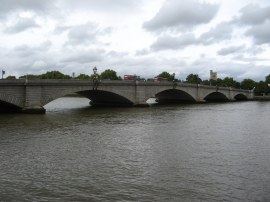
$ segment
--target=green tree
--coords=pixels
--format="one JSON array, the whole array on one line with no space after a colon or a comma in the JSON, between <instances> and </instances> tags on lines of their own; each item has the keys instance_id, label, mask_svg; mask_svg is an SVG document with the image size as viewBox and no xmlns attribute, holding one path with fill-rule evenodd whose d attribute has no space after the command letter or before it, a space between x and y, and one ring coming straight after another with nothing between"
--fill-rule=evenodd
<instances>
[{"instance_id":1,"label":"green tree","mask_svg":"<svg viewBox=\"0 0 270 202\"><path fill-rule=\"evenodd\" d=\"M225 77L222 81L222 85L226 87L229 87L240 88L240 83L236 81L231 77Z\"/></svg>"},{"instance_id":2,"label":"green tree","mask_svg":"<svg viewBox=\"0 0 270 202\"><path fill-rule=\"evenodd\" d=\"M11 76L11 75L5 78L8 80L15 80L17 78L15 76Z\"/></svg>"},{"instance_id":3,"label":"green tree","mask_svg":"<svg viewBox=\"0 0 270 202\"><path fill-rule=\"evenodd\" d=\"M266 82L262 81L261 81L257 83L255 89L255 93L261 95L267 93L268 93L268 86Z\"/></svg>"},{"instance_id":4,"label":"green tree","mask_svg":"<svg viewBox=\"0 0 270 202\"><path fill-rule=\"evenodd\" d=\"M108 69L106 70L100 74L100 78L102 79L117 80L121 80L123 79L119 76L117 76L117 74L114 70Z\"/></svg>"},{"instance_id":5,"label":"green tree","mask_svg":"<svg viewBox=\"0 0 270 202\"><path fill-rule=\"evenodd\" d=\"M170 73L163 71L165 72L160 73L157 77L161 77L167 79L169 81L173 81L175 79L175 75L173 74L168 74Z\"/></svg>"},{"instance_id":6,"label":"green tree","mask_svg":"<svg viewBox=\"0 0 270 202\"><path fill-rule=\"evenodd\" d=\"M26 79L26 78L31 80L32 79L40 79L40 76L38 75L29 74L21 76L20 75L19 79Z\"/></svg>"},{"instance_id":7,"label":"green tree","mask_svg":"<svg viewBox=\"0 0 270 202\"><path fill-rule=\"evenodd\" d=\"M241 83L241 87L242 89L251 90L256 86L256 82L254 80L250 79L244 79Z\"/></svg>"},{"instance_id":8,"label":"green tree","mask_svg":"<svg viewBox=\"0 0 270 202\"><path fill-rule=\"evenodd\" d=\"M202 83L202 85L210 85L210 81L208 80L203 80Z\"/></svg>"},{"instance_id":9,"label":"green tree","mask_svg":"<svg viewBox=\"0 0 270 202\"><path fill-rule=\"evenodd\" d=\"M265 77L265 82L268 84L270 84L270 73L269 75Z\"/></svg>"},{"instance_id":10,"label":"green tree","mask_svg":"<svg viewBox=\"0 0 270 202\"><path fill-rule=\"evenodd\" d=\"M189 74L186 78L187 83L198 84L200 84L202 81L198 75L196 74Z\"/></svg>"},{"instance_id":11,"label":"green tree","mask_svg":"<svg viewBox=\"0 0 270 202\"><path fill-rule=\"evenodd\" d=\"M82 80L86 80L90 79L90 76L85 74L81 74L76 77L74 78L77 79Z\"/></svg>"},{"instance_id":12,"label":"green tree","mask_svg":"<svg viewBox=\"0 0 270 202\"><path fill-rule=\"evenodd\" d=\"M58 71L49 71L51 72L46 72L46 73L39 76L41 79L71 79L72 77L68 75L64 75L64 74Z\"/></svg>"}]
</instances>

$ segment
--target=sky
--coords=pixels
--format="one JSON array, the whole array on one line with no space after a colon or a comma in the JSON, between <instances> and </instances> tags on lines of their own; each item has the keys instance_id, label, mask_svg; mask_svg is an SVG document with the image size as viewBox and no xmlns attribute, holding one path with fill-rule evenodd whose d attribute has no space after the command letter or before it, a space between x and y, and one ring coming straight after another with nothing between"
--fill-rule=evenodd
<instances>
[{"instance_id":1,"label":"sky","mask_svg":"<svg viewBox=\"0 0 270 202\"><path fill-rule=\"evenodd\" d=\"M210 70L217 71L218 78L231 77L238 81L248 78L258 81L263 80L270 72L270 0L264 0L114 0L0 0L0 69L5 70L5 76L12 75L17 77L28 74L42 74L48 71L56 70L69 75L92 74L95 65L100 73L107 69L112 69L120 76L132 74L138 75L144 78L152 78L164 71L175 74L177 78L183 80L191 73L196 74L203 79L209 79Z\"/></svg>"}]
</instances>

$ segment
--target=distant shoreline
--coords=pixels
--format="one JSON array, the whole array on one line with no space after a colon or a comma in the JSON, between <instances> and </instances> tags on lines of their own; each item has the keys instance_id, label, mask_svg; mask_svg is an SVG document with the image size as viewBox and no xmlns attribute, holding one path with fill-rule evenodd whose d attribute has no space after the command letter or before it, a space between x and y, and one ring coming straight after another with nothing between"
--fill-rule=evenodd
<instances>
[{"instance_id":1,"label":"distant shoreline","mask_svg":"<svg viewBox=\"0 0 270 202\"><path fill-rule=\"evenodd\" d=\"M257 101L270 101L270 96L254 96L254 100Z\"/></svg>"}]
</instances>

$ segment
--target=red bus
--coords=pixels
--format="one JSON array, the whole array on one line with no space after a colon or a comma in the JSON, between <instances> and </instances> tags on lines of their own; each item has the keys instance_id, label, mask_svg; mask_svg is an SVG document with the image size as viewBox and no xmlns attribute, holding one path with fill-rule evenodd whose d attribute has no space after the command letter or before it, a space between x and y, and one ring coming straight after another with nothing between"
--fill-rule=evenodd
<instances>
[{"instance_id":1,"label":"red bus","mask_svg":"<svg viewBox=\"0 0 270 202\"><path fill-rule=\"evenodd\" d=\"M124 75L124 80L140 80L140 76L134 75Z\"/></svg>"},{"instance_id":2,"label":"red bus","mask_svg":"<svg viewBox=\"0 0 270 202\"><path fill-rule=\"evenodd\" d=\"M154 80L154 82L169 81L168 80L167 78L159 77L155 77Z\"/></svg>"}]
</instances>

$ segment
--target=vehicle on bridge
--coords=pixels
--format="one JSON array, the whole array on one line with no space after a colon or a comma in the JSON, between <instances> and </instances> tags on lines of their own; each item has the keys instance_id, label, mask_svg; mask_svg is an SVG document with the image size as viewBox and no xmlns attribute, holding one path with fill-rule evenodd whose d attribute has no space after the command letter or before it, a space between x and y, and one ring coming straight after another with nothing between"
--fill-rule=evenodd
<instances>
[{"instance_id":1,"label":"vehicle on bridge","mask_svg":"<svg viewBox=\"0 0 270 202\"><path fill-rule=\"evenodd\" d=\"M157 82L168 81L168 79L163 77L155 77L154 80L154 82Z\"/></svg>"},{"instance_id":2,"label":"vehicle on bridge","mask_svg":"<svg viewBox=\"0 0 270 202\"><path fill-rule=\"evenodd\" d=\"M124 75L124 80L140 80L140 76L134 75Z\"/></svg>"}]
</instances>

